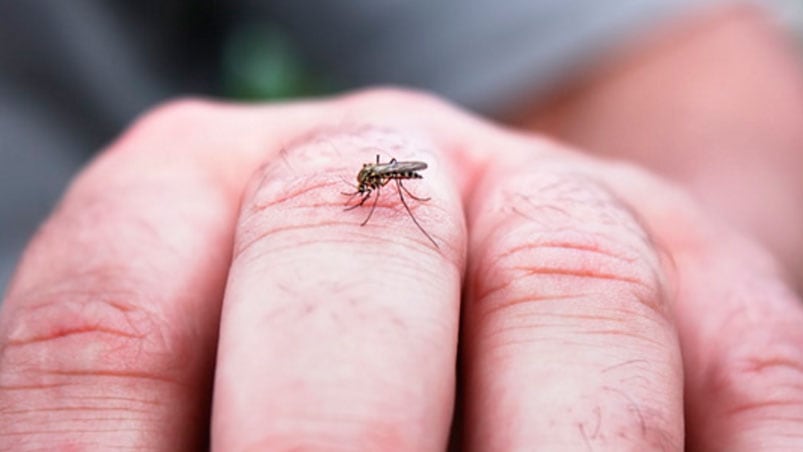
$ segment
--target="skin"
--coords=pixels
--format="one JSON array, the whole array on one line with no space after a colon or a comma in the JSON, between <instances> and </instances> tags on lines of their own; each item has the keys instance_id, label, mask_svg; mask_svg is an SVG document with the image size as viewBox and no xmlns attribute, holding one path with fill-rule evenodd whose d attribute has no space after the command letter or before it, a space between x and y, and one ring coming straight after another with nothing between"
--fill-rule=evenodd
<instances>
[{"instance_id":1,"label":"skin","mask_svg":"<svg viewBox=\"0 0 803 452\"><path fill-rule=\"evenodd\" d=\"M803 126L803 67L799 42L791 41L761 9L742 5L715 8L657 27L654 32L630 44L616 56L608 58L547 103L520 111L510 119L525 128L554 136L581 149L608 158L619 158L635 162L680 184L702 202L705 208L758 240L778 257L801 294L803 289L803 178L799 177L803 168Z\"/></svg>"},{"instance_id":2,"label":"skin","mask_svg":"<svg viewBox=\"0 0 803 452\"><path fill-rule=\"evenodd\" d=\"M189 100L170 103L145 116L82 172L24 254L0 314L0 450L93 450L102 449L197 450L210 441L212 450L444 450L451 439L464 450L690 450L721 451L795 450L803 447L803 308L766 249L703 211L680 190L634 166L598 160L541 137L499 128L421 94L381 90L315 102L248 107ZM410 221L397 196L384 192L370 223L360 228L365 209L343 212L344 185L378 149L397 159L427 162L429 169L407 187L428 202L410 202L414 214L440 246L436 249Z\"/></svg>"}]
</instances>

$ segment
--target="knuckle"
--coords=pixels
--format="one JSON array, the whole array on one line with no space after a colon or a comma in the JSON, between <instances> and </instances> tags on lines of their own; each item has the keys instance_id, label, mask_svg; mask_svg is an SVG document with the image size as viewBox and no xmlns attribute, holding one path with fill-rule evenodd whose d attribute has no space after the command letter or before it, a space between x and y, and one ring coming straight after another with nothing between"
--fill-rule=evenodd
<instances>
[{"instance_id":1,"label":"knuckle","mask_svg":"<svg viewBox=\"0 0 803 452\"><path fill-rule=\"evenodd\" d=\"M385 86L383 87L374 87L358 91L347 96L343 100L348 104L353 104L361 106L365 106L369 109L412 111L419 111L425 109L440 111L441 110L450 110L454 108L448 102L434 94L424 91L401 87Z\"/></svg>"},{"instance_id":2,"label":"knuckle","mask_svg":"<svg viewBox=\"0 0 803 452\"><path fill-rule=\"evenodd\" d=\"M758 419L799 421L799 414L803 406L803 388L800 384L803 379L803 335L799 331L799 325L786 325L781 322L775 322L777 327L769 331L766 326L747 321L738 327L720 335L723 339L714 355L716 360L708 365L705 391L729 402L728 414Z\"/></svg>"},{"instance_id":3,"label":"knuckle","mask_svg":"<svg viewBox=\"0 0 803 452\"><path fill-rule=\"evenodd\" d=\"M144 152L153 151L163 152L177 147L175 142L179 138L196 136L199 130L204 130L203 126L213 121L218 115L220 108L220 103L200 98L187 97L167 101L142 114L114 145L110 147L109 151L128 149ZM163 141L171 142L172 146L144 146L143 143L158 143Z\"/></svg>"},{"instance_id":4,"label":"knuckle","mask_svg":"<svg viewBox=\"0 0 803 452\"><path fill-rule=\"evenodd\" d=\"M393 128L376 125L353 124L332 129L317 129L282 150L279 156L269 161L254 174L245 195L235 240L235 257L240 256L256 244L264 244L280 234L295 238L290 241L298 245L297 239L302 240L315 236L315 241L328 240L340 242L347 236L371 240L373 228L355 228L365 217L376 201L376 212L370 221L380 223L389 211L402 222L407 214L396 192L402 190L393 185L393 180L389 178L383 180L380 187L374 187L369 194L371 199L359 208L344 210L359 205L361 198L357 198L358 172L364 165L374 163L377 154L384 163L393 157L402 160L429 160L415 155L430 152L428 146L419 144L416 138ZM407 203L416 217L430 214L430 204L425 190L411 189L414 195L421 197L421 201ZM428 186L425 176L419 185Z\"/></svg>"},{"instance_id":5,"label":"knuckle","mask_svg":"<svg viewBox=\"0 0 803 452\"><path fill-rule=\"evenodd\" d=\"M11 450L33 443L60 448L74 443L83 435L136 445L144 445L159 432L166 413L171 411L170 402L187 384L182 377L192 362L192 350L178 346L179 342L160 316L139 307L142 300L128 293L81 293L74 291L63 291L34 298L8 300L15 308L6 310L0 341L0 449Z\"/></svg>"},{"instance_id":6,"label":"knuckle","mask_svg":"<svg viewBox=\"0 0 803 452\"><path fill-rule=\"evenodd\" d=\"M530 177L512 178L492 201L491 211L506 211L511 219L495 229L496 239L489 250L490 256L479 270L493 276L478 280L509 282L506 286L483 288L478 299L494 296L532 301L555 298L592 296L638 304L665 315L662 303L659 262L648 236L632 213L618 202L604 189L584 180L578 180L559 174L540 173ZM528 295L521 299L522 292Z\"/></svg>"},{"instance_id":7,"label":"knuckle","mask_svg":"<svg viewBox=\"0 0 803 452\"><path fill-rule=\"evenodd\" d=\"M214 114L217 110L219 104L217 102L201 98L191 97L186 97L169 100L154 107L148 111L137 122L143 126L153 123L160 124L164 123L173 124L193 123L206 118L211 114Z\"/></svg>"},{"instance_id":8,"label":"knuckle","mask_svg":"<svg viewBox=\"0 0 803 452\"><path fill-rule=\"evenodd\" d=\"M342 219L322 217L321 210L343 206L343 198L339 193L350 188L343 180L346 168L339 157L340 151L328 133L317 133L285 149L281 158L270 161L254 173L245 197L239 221L234 253L235 257L241 255L255 244L279 234L291 234L312 228L323 229L325 225L336 226Z\"/></svg>"},{"instance_id":9,"label":"knuckle","mask_svg":"<svg viewBox=\"0 0 803 452\"><path fill-rule=\"evenodd\" d=\"M14 323L3 325L0 363L2 378L44 385L62 380L70 380L72 376L104 376L135 380L140 379L171 382L186 362L189 350L179 350L181 342L162 316L142 308L144 303L140 296L124 290L117 292L108 291L103 293L64 289L43 296L10 301L16 308L6 314Z\"/></svg>"}]
</instances>

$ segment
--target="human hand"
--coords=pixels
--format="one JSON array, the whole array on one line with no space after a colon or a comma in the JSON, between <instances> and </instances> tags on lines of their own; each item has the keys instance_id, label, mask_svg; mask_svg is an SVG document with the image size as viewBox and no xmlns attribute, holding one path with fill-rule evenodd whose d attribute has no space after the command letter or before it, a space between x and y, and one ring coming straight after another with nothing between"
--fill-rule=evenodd
<instances>
[{"instance_id":1,"label":"human hand","mask_svg":"<svg viewBox=\"0 0 803 452\"><path fill-rule=\"evenodd\" d=\"M137 448L176 451L201 448L210 434L213 450L363 449L368 450L443 450L453 430L459 447L468 450L681 450L762 450L803 448L803 310L765 252L699 211L684 195L634 167L594 160L543 139L504 131L421 95L379 91L325 101L261 107L242 107L190 101L170 104L143 118L80 175L25 253L7 294L0 321L0 450ZM393 187L387 185L369 224L359 227L370 207L343 212L345 182L377 154L428 163L429 168L406 187L428 202L410 202L413 214L437 244L436 248L413 224Z\"/></svg>"}]
</instances>

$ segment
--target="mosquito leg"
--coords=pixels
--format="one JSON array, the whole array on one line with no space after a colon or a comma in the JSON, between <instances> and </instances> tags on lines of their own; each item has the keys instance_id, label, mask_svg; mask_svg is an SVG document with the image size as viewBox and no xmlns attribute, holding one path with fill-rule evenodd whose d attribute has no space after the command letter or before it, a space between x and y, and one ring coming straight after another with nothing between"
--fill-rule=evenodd
<instances>
[{"instance_id":1,"label":"mosquito leg","mask_svg":"<svg viewBox=\"0 0 803 452\"><path fill-rule=\"evenodd\" d=\"M421 231L433 244L437 248L439 248L438 244L435 241L418 222L412 213L405 199L402 192L403 187L399 179L396 179L396 181L400 198L405 208L413 221L416 225ZM408 191L405 188L404 191Z\"/></svg>"},{"instance_id":2,"label":"mosquito leg","mask_svg":"<svg viewBox=\"0 0 803 452\"><path fill-rule=\"evenodd\" d=\"M372 192L373 191L369 189L366 194L361 200L359 204L357 205L358 207L363 205L367 199L371 196ZM377 194L378 196L378 193Z\"/></svg>"},{"instance_id":3,"label":"mosquito leg","mask_svg":"<svg viewBox=\"0 0 803 452\"><path fill-rule=\"evenodd\" d=\"M361 226L365 226L367 224L371 217L374 211L381 193L379 188L376 189L377 192L375 198L368 216L366 218L361 224ZM363 201L367 198L364 198L363 200Z\"/></svg>"},{"instance_id":4,"label":"mosquito leg","mask_svg":"<svg viewBox=\"0 0 803 452\"><path fill-rule=\"evenodd\" d=\"M350 196L344 204L346 206L348 206L352 199L356 196L363 193L359 189L359 187L355 186L350 183L344 178L341 176L341 180L348 185L353 187L355 190L353 193L341 192L341 195ZM362 205L365 201L364 198L360 203L354 206L344 209L347 211L355 208ZM370 195L370 190L364 195L366 196Z\"/></svg>"},{"instance_id":5,"label":"mosquito leg","mask_svg":"<svg viewBox=\"0 0 803 452\"><path fill-rule=\"evenodd\" d=\"M357 191L353 193L349 193L341 192L341 194L345 196L349 196L349 197L345 203L343 204L348 206L352 199L360 193L361 192Z\"/></svg>"},{"instance_id":6,"label":"mosquito leg","mask_svg":"<svg viewBox=\"0 0 803 452\"><path fill-rule=\"evenodd\" d=\"M360 202L347 208L343 211L347 211L355 209L362 206L365 202L371 195L372 191L368 190L365 195L361 198Z\"/></svg>"},{"instance_id":7,"label":"mosquito leg","mask_svg":"<svg viewBox=\"0 0 803 452\"><path fill-rule=\"evenodd\" d=\"M406 193L413 199L424 202L428 201L432 198L421 198L417 197L410 192L402 183L401 180L397 179L397 181L399 185L404 191Z\"/></svg>"},{"instance_id":8,"label":"mosquito leg","mask_svg":"<svg viewBox=\"0 0 803 452\"><path fill-rule=\"evenodd\" d=\"M347 185L357 190L353 193L351 193L341 192L342 195L355 195L359 192L358 187L353 184L344 178L345 177L340 176L340 179Z\"/></svg>"}]
</instances>

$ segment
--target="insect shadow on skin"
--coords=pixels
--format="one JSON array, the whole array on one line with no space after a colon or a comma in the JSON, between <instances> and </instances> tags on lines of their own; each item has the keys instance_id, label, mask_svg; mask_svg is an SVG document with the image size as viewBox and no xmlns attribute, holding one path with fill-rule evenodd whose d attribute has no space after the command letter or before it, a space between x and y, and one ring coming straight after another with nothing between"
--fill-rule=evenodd
<instances>
[{"instance_id":1,"label":"insect shadow on skin","mask_svg":"<svg viewBox=\"0 0 803 452\"><path fill-rule=\"evenodd\" d=\"M357 182L356 191L350 193L342 192L340 193L350 198L344 204L348 205L355 196L361 195L360 202L345 209L347 211L355 209L365 204L372 194L376 191L371 209L368 215L360 226L365 226L371 218L381 194L381 188L385 186L391 181L395 182L400 199L403 205L413 221L419 229L433 244L436 248L440 248L435 241L420 224L414 216L405 199L404 193L416 200L422 202L430 201L430 198L419 198L409 192L402 182L404 180L424 178L418 172L427 168L427 164L419 161L397 161L394 157L387 163L381 163L379 154L376 154L376 163L365 163L357 175Z\"/></svg>"}]
</instances>

